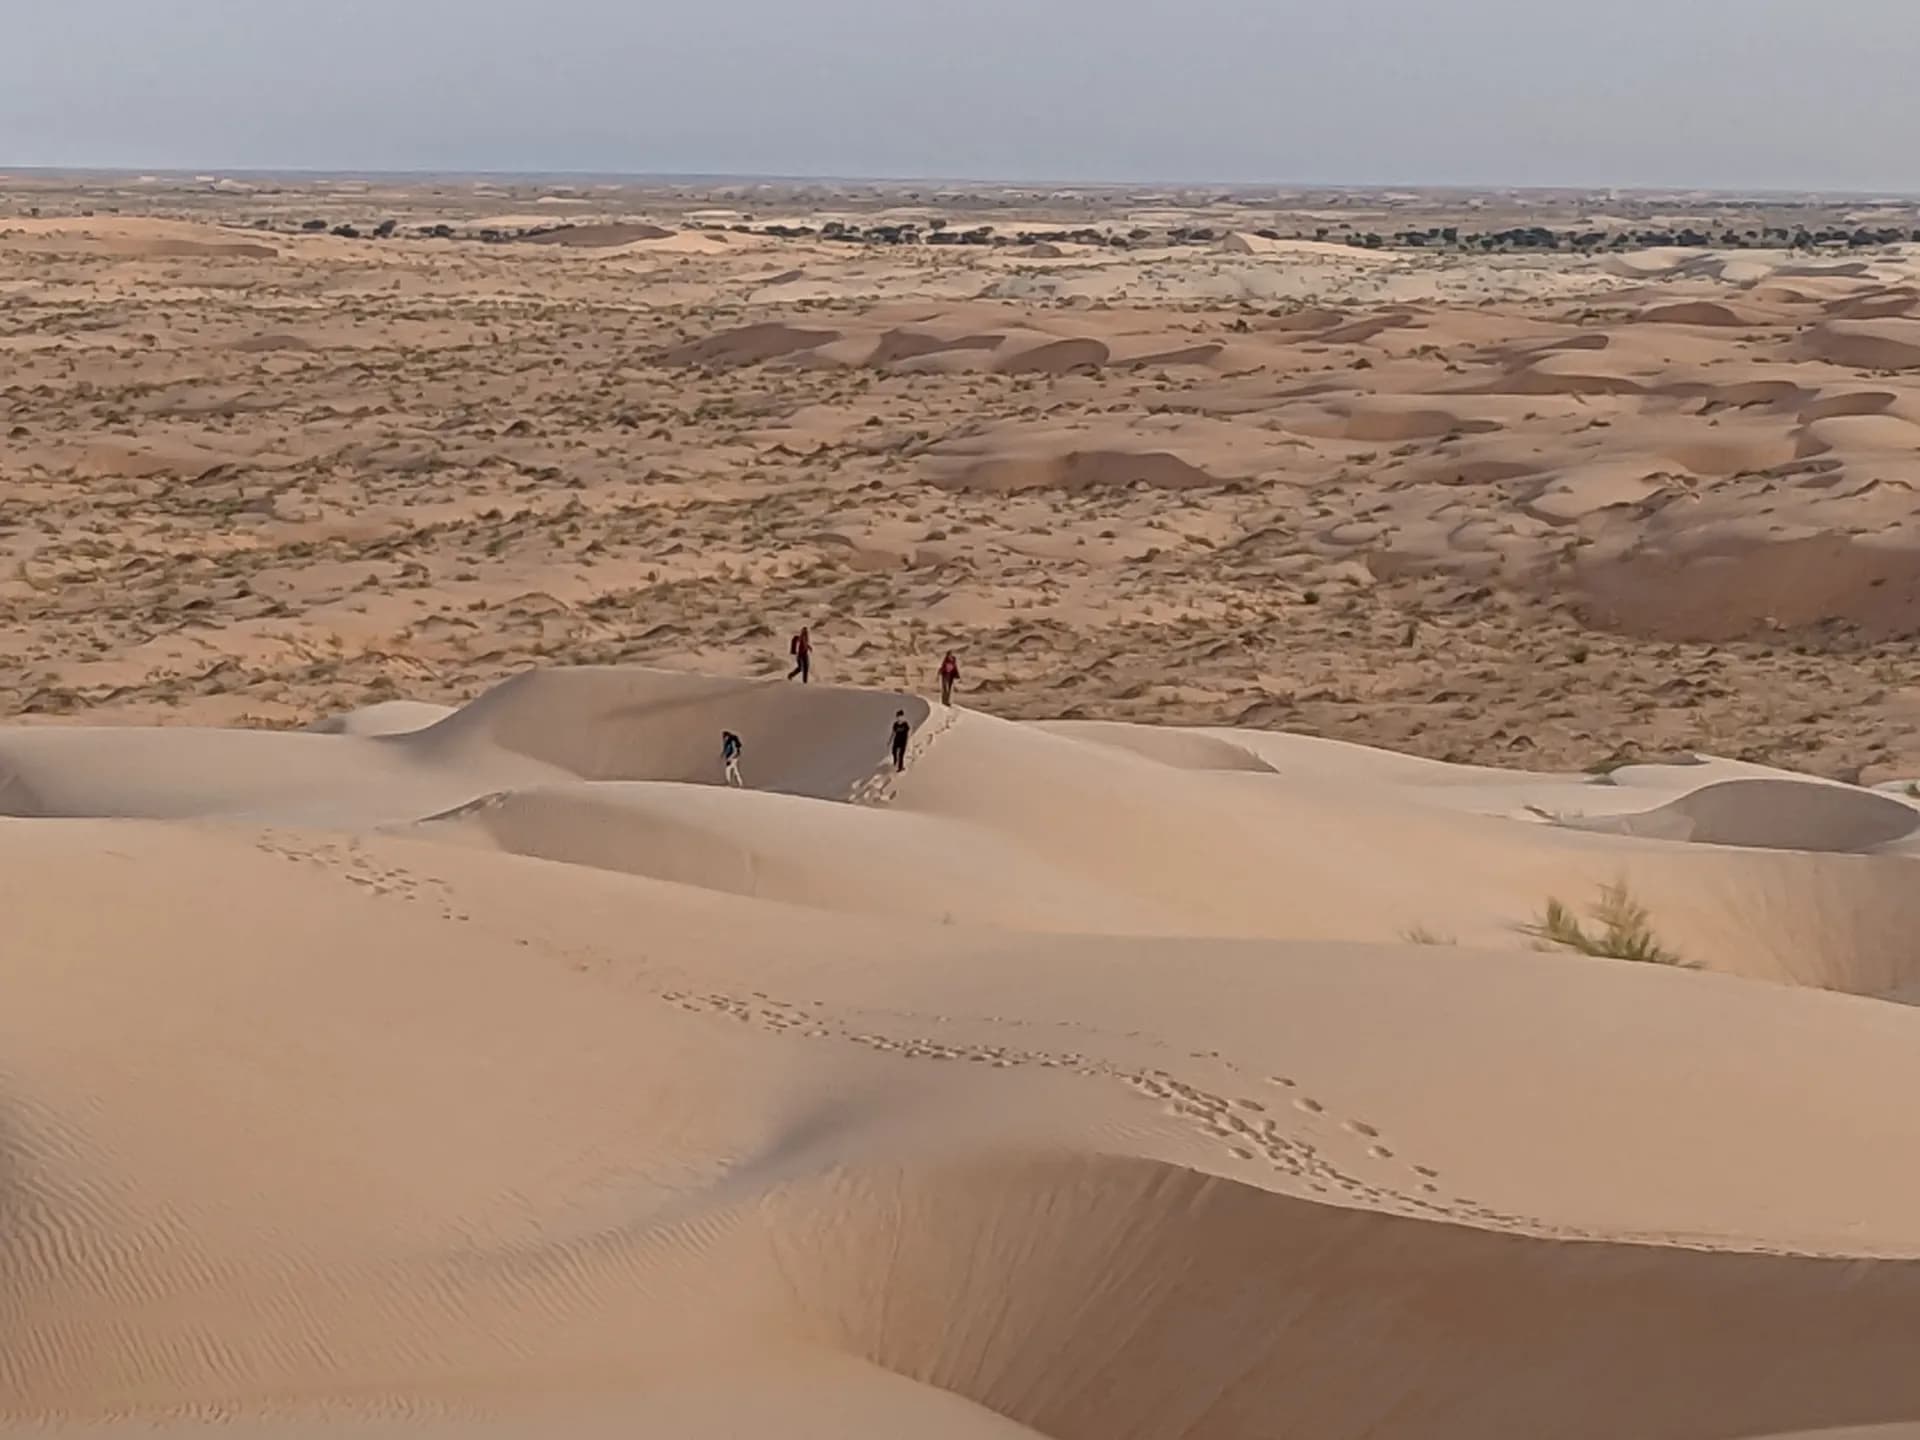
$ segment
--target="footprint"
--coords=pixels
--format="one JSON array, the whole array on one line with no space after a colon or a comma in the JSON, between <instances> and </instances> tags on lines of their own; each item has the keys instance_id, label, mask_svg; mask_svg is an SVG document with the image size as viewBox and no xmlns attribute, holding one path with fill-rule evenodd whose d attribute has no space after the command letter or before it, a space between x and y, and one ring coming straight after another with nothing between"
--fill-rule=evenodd
<instances>
[{"instance_id":1,"label":"footprint","mask_svg":"<svg viewBox=\"0 0 1920 1440\"><path fill-rule=\"evenodd\" d=\"M1248 1161L1254 1159L1254 1152L1245 1148L1236 1146L1231 1148L1229 1153L1238 1159Z\"/></svg>"},{"instance_id":2,"label":"footprint","mask_svg":"<svg viewBox=\"0 0 1920 1440\"><path fill-rule=\"evenodd\" d=\"M1267 1076L1269 1083L1286 1088L1296 1088L1297 1082L1291 1078L1277 1075Z\"/></svg>"},{"instance_id":3,"label":"footprint","mask_svg":"<svg viewBox=\"0 0 1920 1440\"><path fill-rule=\"evenodd\" d=\"M1377 1128L1363 1121L1357 1120L1348 1120L1345 1124L1345 1128L1351 1132L1367 1138L1377 1138L1380 1133Z\"/></svg>"},{"instance_id":4,"label":"footprint","mask_svg":"<svg viewBox=\"0 0 1920 1440\"><path fill-rule=\"evenodd\" d=\"M1384 1160L1393 1158L1394 1151L1384 1145L1375 1145L1370 1147L1367 1153L1372 1158Z\"/></svg>"},{"instance_id":5,"label":"footprint","mask_svg":"<svg viewBox=\"0 0 1920 1440\"><path fill-rule=\"evenodd\" d=\"M1314 1114L1323 1113L1324 1105L1310 1097L1303 1096L1293 1102L1296 1109L1305 1113Z\"/></svg>"},{"instance_id":6,"label":"footprint","mask_svg":"<svg viewBox=\"0 0 1920 1440\"><path fill-rule=\"evenodd\" d=\"M1264 1113L1266 1108L1263 1104L1250 1099L1238 1098L1231 1102L1235 1107L1254 1112Z\"/></svg>"}]
</instances>

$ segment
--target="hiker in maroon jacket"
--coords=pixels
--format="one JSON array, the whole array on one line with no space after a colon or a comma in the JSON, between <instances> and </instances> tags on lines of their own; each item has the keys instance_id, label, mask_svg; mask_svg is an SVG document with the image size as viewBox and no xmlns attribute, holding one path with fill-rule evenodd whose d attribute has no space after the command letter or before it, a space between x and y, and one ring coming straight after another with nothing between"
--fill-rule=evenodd
<instances>
[{"instance_id":1,"label":"hiker in maroon jacket","mask_svg":"<svg viewBox=\"0 0 1920 1440\"><path fill-rule=\"evenodd\" d=\"M953 689L960 675L957 659L953 652L948 651L938 669L943 705L951 706Z\"/></svg>"},{"instance_id":2,"label":"hiker in maroon jacket","mask_svg":"<svg viewBox=\"0 0 1920 1440\"><path fill-rule=\"evenodd\" d=\"M811 641L808 628L804 626L790 641L790 653L795 660L794 668L788 676L788 681L798 677L805 684L810 682Z\"/></svg>"}]
</instances>

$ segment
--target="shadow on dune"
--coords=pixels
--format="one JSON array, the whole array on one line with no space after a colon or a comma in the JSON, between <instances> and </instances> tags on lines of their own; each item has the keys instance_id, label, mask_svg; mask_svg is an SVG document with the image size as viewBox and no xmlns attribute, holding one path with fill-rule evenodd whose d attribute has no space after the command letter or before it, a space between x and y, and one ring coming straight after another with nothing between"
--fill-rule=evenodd
<instances>
[{"instance_id":1,"label":"shadow on dune","mask_svg":"<svg viewBox=\"0 0 1920 1440\"><path fill-rule=\"evenodd\" d=\"M1704 787L1646 812L1564 821L1572 828L1644 839L1683 841L1699 844L1788 851L1865 854L1908 838L1920 827L1920 810L1869 790L1781 779L1754 778L1725 781Z\"/></svg>"},{"instance_id":2,"label":"shadow on dune","mask_svg":"<svg viewBox=\"0 0 1920 1440\"><path fill-rule=\"evenodd\" d=\"M327 720L302 732L168 727L39 727L0 730L0 815L37 818L242 818L273 823L351 826L396 823L437 815L501 791L575 781L638 780L719 783L722 729L742 735L755 788L843 801L881 768L894 712L903 708L916 727L929 715L926 701L899 694L608 667L536 671L506 682L451 714L427 705L388 705Z\"/></svg>"},{"instance_id":3,"label":"shadow on dune","mask_svg":"<svg viewBox=\"0 0 1920 1440\"><path fill-rule=\"evenodd\" d=\"M916 728L928 718L928 702L904 694L713 677L624 667L584 667L531 672L501 684L439 723L391 741L431 765L456 765L470 755L507 751L583 780L713 783L722 780L719 758L722 730L739 733L746 749L743 761L757 790L843 800L884 761L894 712L903 709Z\"/></svg>"},{"instance_id":4,"label":"shadow on dune","mask_svg":"<svg viewBox=\"0 0 1920 1440\"><path fill-rule=\"evenodd\" d=\"M1103 1157L996 1162L970 1172L891 1170L844 1174L766 1200L770 1244L807 1324L863 1358L957 1393L1055 1437L1407 1437L1538 1436L1683 1440L1891 1421L1919 1417L1920 1263L1748 1255L1527 1237L1319 1205L1145 1159Z\"/></svg>"},{"instance_id":5,"label":"shadow on dune","mask_svg":"<svg viewBox=\"0 0 1920 1440\"><path fill-rule=\"evenodd\" d=\"M721 1246L745 1245L777 1311L810 1340L968 1399L1057 1440L1182 1436L1194 1440L1261 1440L1279 1434L1381 1440L1556 1436L1556 1440L1708 1440L1892 1423L1920 1417L1920 1262L1761 1255L1516 1235L1309 1202L1142 1157L1034 1155L934 1166L858 1165L777 1186L731 1214Z\"/></svg>"}]
</instances>

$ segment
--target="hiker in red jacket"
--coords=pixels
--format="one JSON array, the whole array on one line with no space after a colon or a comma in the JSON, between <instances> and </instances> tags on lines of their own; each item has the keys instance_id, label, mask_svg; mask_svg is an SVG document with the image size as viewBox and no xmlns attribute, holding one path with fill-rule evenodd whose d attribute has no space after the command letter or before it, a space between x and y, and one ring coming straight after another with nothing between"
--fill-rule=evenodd
<instances>
[{"instance_id":1,"label":"hiker in red jacket","mask_svg":"<svg viewBox=\"0 0 1920 1440\"><path fill-rule=\"evenodd\" d=\"M953 652L948 650L939 668L939 675L942 703L946 706L951 706L953 690L960 674L957 658Z\"/></svg>"},{"instance_id":2,"label":"hiker in red jacket","mask_svg":"<svg viewBox=\"0 0 1920 1440\"><path fill-rule=\"evenodd\" d=\"M790 642L790 653L795 660L794 668L788 676L788 681L798 677L803 684L810 683L811 642L808 628L803 626Z\"/></svg>"}]
</instances>

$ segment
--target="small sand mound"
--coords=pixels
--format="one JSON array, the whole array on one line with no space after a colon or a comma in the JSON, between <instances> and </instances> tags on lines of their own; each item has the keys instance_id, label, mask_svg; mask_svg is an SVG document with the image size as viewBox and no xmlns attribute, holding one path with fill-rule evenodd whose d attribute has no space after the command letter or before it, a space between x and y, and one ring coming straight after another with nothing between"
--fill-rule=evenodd
<instances>
[{"instance_id":1,"label":"small sand mound","mask_svg":"<svg viewBox=\"0 0 1920 1440\"><path fill-rule=\"evenodd\" d=\"M1705 301L1694 301L1651 306L1631 317L1639 323L1718 327L1739 327L1759 323L1758 318L1722 303Z\"/></svg>"},{"instance_id":2,"label":"small sand mound","mask_svg":"<svg viewBox=\"0 0 1920 1440\"><path fill-rule=\"evenodd\" d=\"M1487 381L1474 388L1491 393L1527 395L1620 395L1640 393L1645 388L1642 382L1622 369L1599 364L1588 355L1571 351L1544 354L1530 363L1509 371L1505 378Z\"/></svg>"},{"instance_id":3,"label":"small sand mound","mask_svg":"<svg viewBox=\"0 0 1920 1440\"><path fill-rule=\"evenodd\" d=\"M1123 487L1139 483L1157 489L1182 489L1217 486L1225 480L1171 453L1157 451L1135 452L1090 449L1052 456L999 458L982 461L941 482L949 489L997 492L1043 489L1070 491Z\"/></svg>"},{"instance_id":4,"label":"small sand mound","mask_svg":"<svg viewBox=\"0 0 1920 1440\"><path fill-rule=\"evenodd\" d=\"M1697 264L1703 255L1701 251L1674 247L1641 250L1607 257L1602 263L1604 269L1613 274L1628 278L1647 279L1671 276L1690 264Z\"/></svg>"},{"instance_id":5,"label":"small sand mound","mask_svg":"<svg viewBox=\"0 0 1920 1440\"><path fill-rule=\"evenodd\" d=\"M1267 254L1273 253L1279 249L1280 241L1246 232L1228 232L1217 242L1215 248L1222 253L1244 255Z\"/></svg>"},{"instance_id":6,"label":"small sand mound","mask_svg":"<svg viewBox=\"0 0 1920 1440\"><path fill-rule=\"evenodd\" d=\"M1920 452L1920 424L1890 414L1864 414L1839 416L1813 421L1806 426L1799 440L1798 455L1813 456L1837 452L1858 455L1877 453L1897 458L1904 465Z\"/></svg>"},{"instance_id":7,"label":"small sand mound","mask_svg":"<svg viewBox=\"0 0 1920 1440\"><path fill-rule=\"evenodd\" d=\"M317 348L313 343L298 336L288 334L276 333L247 337L232 343L229 348L235 352L244 353L308 352Z\"/></svg>"},{"instance_id":8,"label":"small sand mound","mask_svg":"<svg viewBox=\"0 0 1920 1440\"><path fill-rule=\"evenodd\" d=\"M705 231L676 231L657 238L638 240L617 248L618 254L640 256L668 255L708 257L735 253L749 239L723 232Z\"/></svg>"},{"instance_id":9,"label":"small sand mound","mask_svg":"<svg viewBox=\"0 0 1920 1440\"><path fill-rule=\"evenodd\" d=\"M474 754L465 773L419 765L402 747L406 739L372 738L345 730L331 733L215 730L185 727L45 728L0 731L0 816L51 819L98 817L141 819L272 816L293 824L362 825L412 820L450 808L489 790L565 778L564 773L516 756Z\"/></svg>"},{"instance_id":10,"label":"small sand mound","mask_svg":"<svg viewBox=\"0 0 1920 1440\"><path fill-rule=\"evenodd\" d=\"M702 785L604 782L530 788L491 796L422 823L420 836L823 910L890 915L937 923L963 907L969 922L1052 932L1082 931L1089 913L1121 928L1150 933L1176 922L1121 889L1050 863L1023 844L988 829L903 810L831 803L820 798L763 791L752 746L742 763L751 786L737 791ZM891 779L882 756L862 798L878 799Z\"/></svg>"},{"instance_id":11,"label":"small sand mound","mask_svg":"<svg viewBox=\"0 0 1920 1440\"><path fill-rule=\"evenodd\" d=\"M664 363L676 365L746 366L820 347L842 339L840 331L804 329L771 322L742 327L670 349L661 356Z\"/></svg>"},{"instance_id":12,"label":"small sand mound","mask_svg":"<svg viewBox=\"0 0 1920 1440\"><path fill-rule=\"evenodd\" d=\"M1003 344L1006 336L998 334L980 334L946 338L925 332L901 328L889 330L882 334L864 363L871 366L881 367L930 355L961 351L994 351Z\"/></svg>"},{"instance_id":13,"label":"small sand mound","mask_svg":"<svg viewBox=\"0 0 1920 1440\"><path fill-rule=\"evenodd\" d=\"M1399 313L1382 313L1361 318L1321 333L1314 338L1326 344L1363 344L1388 331L1412 327L1416 322L1413 316Z\"/></svg>"},{"instance_id":14,"label":"small sand mound","mask_svg":"<svg viewBox=\"0 0 1920 1440\"><path fill-rule=\"evenodd\" d=\"M1101 341L1084 338L1073 338L1045 343L1006 357L996 368L1006 374L1035 373L1053 375L1063 375L1077 369L1097 368L1107 363L1111 353L1109 347Z\"/></svg>"},{"instance_id":15,"label":"small sand mound","mask_svg":"<svg viewBox=\"0 0 1920 1440\"><path fill-rule=\"evenodd\" d=\"M1348 409L1345 437L1354 441L1392 443L1454 435L1487 433L1501 429L1497 422L1467 417L1452 409L1417 402L1376 397L1363 401L1356 401Z\"/></svg>"},{"instance_id":16,"label":"small sand mound","mask_svg":"<svg viewBox=\"0 0 1920 1440\"><path fill-rule=\"evenodd\" d=\"M1576 828L1639 838L1758 849L1865 854L1908 838L1920 825L1920 811L1889 797L1855 788L1780 779L1744 779L1714 783L1646 812L1569 822Z\"/></svg>"},{"instance_id":17,"label":"small sand mound","mask_svg":"<svg viewBox=\"0 0 1920 1440\"><path fill-rule=\"evenodd\" d=\"M1350 318L1346 311L1318 306L1305 306L1267 318L1256 327L1261 330L1289 334L1329 330L1346 322Z\"/></svg>"},{"instance_id":18,"label":"small sand mound","mask_svg":"<svg viewBox=\"0 0 1920 1440\"><path fill-rule=\"evenodd\" d=\"M1864 320L1877 318L1909 316L1920 310L1920 292L1911 287L1902 286L1880 291L1875 291L1833 302L1826 307L1828 315L1836 319Z\"/></svg>"},{"instance_id":19,"label":"small sand mound","mask_svg":"<svg viewBox=\"0 0 1920 1440\"><path fill-rule=\"evenodd\" d=\"M142 258L231 258L270 259L277 258L279 252L272 247L251 242L209 242L182 240L157 240L132 246L118 252Z\"/></svg>"},{"instance_id":20,"label":"small sand mound","mask_svg":"<svg viewBox=\"0 0 1920 1440\"><path fill-rule=\"evenodd\" d=\"M611 222L559 227L516 237L518 243L581 248L607 248L645 241L664 239L677 232L650 223L627 222Z\"/></svg>"},{"instance_id":21,"label":"small sand mound","mask_svg":"<svg viewBox=\"0 0 1920 1440\"><path fill-rule=\"evenodd\" d=\"M1898 398L1892 391L1848 391L1821 395L1809 402L1798 414L1800 424L1809 424L1823 420L1848 417L1877 415L1887 410Z\"/></svg>"},{"instance_id":22,"label":"small sand mound","mask_svg":"<svg viewBox=\"0 0 1920 1440\"><path fill-rule=\"evenodd\" d=\"M504 683L452 714L424 705L381 706L329 720L306 732L224 731L193 728L36 728L0 730L0 816L164 818L272 814L313 823L395 823L441 814L490 793L573 780L655 780L718 784L720 732L730 728L745 740L760 789L847 801L870 782L885 756L894 710L905 709L916 730L929 714L925 701L894 693L695 676L635 668L583 668L530 673Z\"/></svg>"},{"instance_id":23,"label":"small sand mound","mask_svg":"<svg viewBox=\"0 0 1920 1440\"><path fill-rule=\"evenodd\" d=\"M1920 368L1920 320L1884 318L1869 320L1832 320L1812 328L1800 343L1805 354L1812 358L1858 369L1881 370L1906 370Z\"/></svg>"},{"instance_id":24,"label":"small sand mound","mask_svg":"<svg viewBox=\"0 0 1920 1440\"><path fill-rule=\"evenodd\" d=\"M1213 342L1166 351L1157 351L1142 355L1126 357L1124 364L1141 367L1153 366L1166 367L1191 366L1211 366L1221 357L1226 347L1219 343Z\"/></svg>"},{"instance_id":25,"label":"small sand mound","mask_svg":"<svg viewBox=\"0 0 1920 1440\"><path fill-rule=\"evenodd\" d=\"M1096 721L1080 722L1047 722L1035 727L1072 738L1083 739L1120 748L1174 769L1194 771L1221 771L1275 775L1276 768L1251 750L1222 734L1185 729L1153 727Z\"/></svg>"},{"instance_id":26,"label":"small sand mound","mask_svg":"<svg viewBox=\"0 0 1920 1440\"><path fill-rule=\"evenodd\" d=\"M1844 535L1826 534L1774 543L1721 542L1685 552L1640 554L1621 559L1578 562L1574 572L1575 591L1584 598L1587 618L1599 627L1652 638L1714 642L1843 622L1872 637L1909 633L1920 627L1920 552L1862 544Z\"/></svg>"},{"instance_id":27,"label":"small sand mound","mask_svg":"<svg viewBox=\"0 0 1920 1440\"><path fill-rule=\"evenodd\" d=\"M9 248L100 254L129 259L204 258L274 259L279 250L239 231L213 225L141 217L91 216L87 217L10 218L0 223L0 237Z\"/></svg>"},{"instance_id":28,"label":"small sand mound","mask_svg":"<svg viewBox=\"0 0 1920 1440\"><path fill-rule=\"evenodd\" d=\"M628 667L583 667L530 673L501 685L432 727L395 742L430 766L452 766L467 754L506 751L584 780L647 780L720 784L719 748L723 729L741 736L759 789L842 801L871 777L885 753L894 711L904 708L916 728L928 716L927 702L898 693L701 676Z\"/></svg>"},{"instance_id":29,"label":"small sand mound","mask_svg":"<svg viewBox=\"0 0 1920 1440\"><path fill-rule=\"evenodd\" d=\"M320 720L307 728L311 733L340 735L381 736L414 732L437 723L455 713L453 707L414 701L396 700L383 702Z\"/></svg>"}]
</instances>

